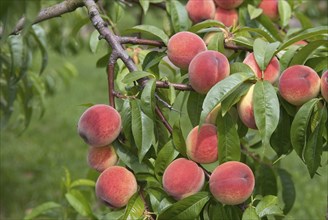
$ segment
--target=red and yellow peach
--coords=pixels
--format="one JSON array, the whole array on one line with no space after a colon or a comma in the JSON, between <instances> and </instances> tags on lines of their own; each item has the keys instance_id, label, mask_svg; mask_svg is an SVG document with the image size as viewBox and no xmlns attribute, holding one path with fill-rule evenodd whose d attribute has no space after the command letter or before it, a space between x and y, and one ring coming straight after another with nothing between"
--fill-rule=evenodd
<instances>
[{"instance_id":1,"label":"red and yellow peach","mask_svg":"<svg viewBox=\"0 0 328 220\"><path fill-rule=\"evenodd\" d=\"M189 18L191 19L193 23L197 23L208 19L213 19L215 11L215 5L213 1L211 0L189 0L186 5L186 9L188 13Z\"/></svg>"},{"instance_id":2,"label":"red and yellow peach","mask_svg":"<svg viewBox=\"0 0 328 220\"><path fill-rule=\"evenodd\" d=\"M323 97L326 101L327 103L328 101L328 70L327 70L322 74L321 79L321 93Z\"/></svg>"},{"instance_id":3,"label":"red and yellow peach","mask_svg":"<svg viewBox=\"0 0 328 220\"><path fill-rule=\"evenodd\" d=\"M253 105L253 98L254 86L256 85L252 85L248 91L245 96L243 96L237 105L237 109L239 117L241 120L248 128L257 129L257 127L255 121Z\"/></svg>"},{"instance_id":4,"label":"red and yellow peach","mask_svg":"<svg viewBox=\"0 0 328 220\"><path fill-rule=\"evenodd\" d=\"M220 7L226 9L231 9L236 8L242 4L244 0L215 0L215 2L219 8Z\"/></svg>"},{"instance_id":5,"label":"red and yellow peach","mask_svg":"<svg viewBox=\"0 0 328 220\"><path fill-rule=\"evenodd\" d=\"M238 20L238 15L237 10L233 9L225 9L218 7L217 6L217 10L216 8L214 19L221 22L222 23L226 26L229 27L234 25L237 24Z\"/></svg>"},{"instance_id":6,"label":"red and yellow peach","mask_svg":"<svg viewBox=\"0 0 328 220\"><path fill-rule=\"evenodd\" d=\"M108 145L110 146L98 147L94 147L90 146L89 149L87 157L87 161L90 167L98 171L98 172L102 172L106 169L111 166L113 166L117 163L118 159L117 155L113 147L114 146Z\"/></svg>"}]
</instances>

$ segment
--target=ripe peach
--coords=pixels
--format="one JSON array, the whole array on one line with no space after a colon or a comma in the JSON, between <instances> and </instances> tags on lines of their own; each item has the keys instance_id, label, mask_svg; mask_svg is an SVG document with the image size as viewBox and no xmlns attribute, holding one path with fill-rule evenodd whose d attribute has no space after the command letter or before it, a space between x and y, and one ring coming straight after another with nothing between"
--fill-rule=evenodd
<instances>
[{"instance_id":1,"label":"ripe peach","mask_svg":"<svg viewBox=\"0 0 328 220\"><path fill-rule=\"evenodd\" d=\"M199 53L206 50L206 46L204 41L197 35L191 32L183 31L184 32L179 32L172 36L169 40L167 47L167 52L169 60L175 65L180 68L183 69L187 70L190 63L193 58Z\"/></svg>"},{"instance_id":2,"label":"ripe peach","mask_svg":"<svg viewBox=\"0 0 328 220\"><path fill-rule=\"evenodd\" d=\"M221 22L226 26L228 27L232 26L238 22L238 14L236 10L234 9L225 9L218 7L217 6L217 10L216 8L214 19Z\"/></svg>"},{"instance_id":3,"label":"ripe peach","mask_svg":"<svg viewBox=\"0 0 328 220\"><path fill-rule=\"evenodd\" d=\"M203 51L195 56L192 60L189 66L189 81L191 85L195 91L202 94L206 94L215 84L223 79L229 75L230 71L230 67L228 59L221 53L216 51Z\"/></svg>"},{"instance_id":4,"label":"ripe peach","mask_svg":"<svg viewBox=\"0 0 328 220\"><path fill-rule=\"evenodd\" d=\"M248 91L245 96L243 96L237 105L237 108L238 114L241 120L248 128L257 129L257 127L255 121L253 105L253 96L254 86L256 85L252 85Z\"/></svg>"},{"instance_id":5,"label":"ripe peach","mask_svg":"<svg viewBox=\"0 0 328 220\"><path fill-rule=\"evenodd\" d=\"M98 172L102 172L106 169L111 166L113 166L117 163L118 159L117 155L114 149L110 144L109 146L99 147L94 147L90 146L89 149L87 159L89 166L98 171Z\"/></svg>"},{"instance_id":6,"label":"ripe peach","mask_svg":"<svg viewBox=\"0 0 328 220\"><path fill-rule=\"evenodd\" d=\"M260 7L263 11L263 14L267 15L270 19L274 21L278 19L279 17L278 4L278 0L262 0L260 4L259 5L259 9Z\"/></svg>"},{"instance_id":7,"label":"ripe peach","mask_svg":"<svg viewBox=\"0 0 328 220\"><path fill-rule=\"evenodd\" d=\"M240 162L234 161L230 161L217 166L213 172L210 177L209 184L210 190L213 196L220 202L227 205L236 205L241 203L245 201L249 198L253 191L255 183L254 175L251 169L245 164Z\"/></svg>"},{"instance_id":8,"label":"ripe peach","mask_svg":"<svg viewBox=\"0 0 328 220\"><path fill-rule=\"evenodd\" d=\"M164 189L168 194L177 200L180 200L184 198L194 194L201 190L204 184L205 176L203 170L194 162L190 160L183 158L179 158L170 163L168 167L166 168L164 172L162 181Z\"/></svg>"},{"instance_id":9,"label":"ripe peach","mask_svg":"<svg viewBox=\"0 0 328 220\"><path fill-rule=\"evenodd\" d=\"M210 163L215 162L218 158L218 139L216 126L215 126L211 124L203 124L199 130L199 126L194 127L189 133L186 139L186 152L188 157L192 160L198 163Z\"/></svg>"},{"instance_id":10,"label":"ripe peach","mask_svg":"<svg viewBox=\"0 0 328 220\"><path fill-rule=\"evenodd\" d=\"M116 166L111 166L101 173L96 183L96 195L111 206L115 208L120 208L126 205L131 197L137 192L137 182L135 176L129 170L124 167Z\"/></svg>"},{"instance_id":11,"label":"ripe peach","mask_svg":"<svg viewBox=\"0 0 328 220\"><path fill-rule=\"evenodd\" d=\"M99 104L92 106L85 111L80 118L78 124L78 132L85 142L90 145L94 147L106 146L112 143L118 136L120 132L121 128L121 117L117 110L110 106L102 104Z\"/></svg>"},{"instance_id":12,"label":"ripe peach","mask_svg":"<svg viewBox=\"0 0 328 220\"><path fill-rule=\"evenodd\" d=\"M288 102L294 105L299 106L303 104L311 99L316 97L319 93L320 89L320 78L316 72L312 68L302 65L295 65L287 68L282 74L279 80L279 91L282 97Z\"/></svg>"},{"instance_id":13,"label":"ripe peach","mask_svg":"<svg viewBox=\"0 0 328 220\"><path fill-rule=\"evenodd\" d=\"M217 5L218 6L225 9L231 9L236 8L242 4L244 0L215 0L215 2Z\"/></svg>"},{"instance_id":14,"label":"ripe peach","mask_svg":"<svg viewBox=\"0 0 328 220\"><path fill-rule=\"evenodd\" d=\"M279 78L280 68L279 62L277 58L275 57L273 57L267 67L264 71L263 73L264 77L263 79L268 81L272 84L275 83L278 78ZM254 72L255 74L258 78L262 78L262 72L255 59L254 53L251 53L247 55L243 62L244 63L248 65Z\"/></svg>"},{"instance_id":15,"label":"ripe peach","mask_svg":"<svg viewBox=\"0 0 328 220\"><path fill-rule=\"evenodd\" d=\"M326 101L327 103L328 101L328 70L327 70L322 74L321 79L321 93L323 97Z\"/></svg>"},{"instance_id":16,"label":"ripe peach","mask_svg":"<svg viewBox=\"0 0 328 220\"><path fill-rule=\"evenodd\" d=\"M214 0L189 0L186 5L186 9L188 13L189 17L193 22L193 23L197 23L208 19L213 19L214 17L215 9L215 5L213 1Z\"/></svg>"}]
</instances>

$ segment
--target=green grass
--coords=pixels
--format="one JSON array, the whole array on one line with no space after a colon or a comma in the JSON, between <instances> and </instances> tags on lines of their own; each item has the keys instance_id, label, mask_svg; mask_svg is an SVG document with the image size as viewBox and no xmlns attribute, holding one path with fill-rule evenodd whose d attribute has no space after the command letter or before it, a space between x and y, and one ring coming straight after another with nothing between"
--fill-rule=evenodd
<instances>
[{"instance_id":1,"label":"green grass","mask_svg":"<svg viewBox=\"0 0 328 220\"><path fill-rule=\"evenodd\" d=\"M69 59L76 65L79 73L78 77L72 79L69 89L60 84L54 97L46 98L46 111L44 117L40 119L34 119L26 132L19 136L12 129L1 132L0 171L0 188L1 192L0 203L0 219L21 219L28 210L46 201L58 201L62 198L61 191L61 180L64 175L64 166L70 171L73 179L85 177L88 170L86 159L87 146L82 142L81 138L77 135L76 128L77 121L84 109L80 104L87 103L107 103L107 84L104 70L95 68L95 63L98 57L84 51L79 55ZM318 170L321 175L310 179L308 171L294 153L282 159L281 165L290 172L296 185L297 196L295 205L287 219L300 220L323 220L326 213L327 201L327 166ZM64 59L54 58L48 68L61 64ZM327 163L327 152L323 161Z\"/></svg>"}]
</instances>

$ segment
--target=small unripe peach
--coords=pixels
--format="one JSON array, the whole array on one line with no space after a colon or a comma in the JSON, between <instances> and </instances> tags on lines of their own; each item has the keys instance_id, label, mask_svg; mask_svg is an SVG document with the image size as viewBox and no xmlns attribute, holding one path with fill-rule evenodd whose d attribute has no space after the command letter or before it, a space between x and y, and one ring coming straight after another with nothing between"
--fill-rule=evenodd
<instances>
[{"instance_id":1,"label":"small unripe peach","mask_svg":"<svg viewBox=\"0 0 328 220\"><path fill-rule=\"evenodd\" d=\"M226 26L228 27L232 26L238 22L238 14L236 10L234 9L225 9L218 7L217 6L217 10L216 8L214 19L221 22Z\"/></svg>"},{"instance_id":2,"label":"small unripe peach","mask_svg":"<svg viewBox=\"0 0 328 220\"><path fill-rule=\"evenodd\" d=\"M263 11L263 14L267 15L270 19L274 21L278 19L279 17L278 4L278 0L262 0L259 6Z\"/></svg>"},{"instance_id":3,"label":"small unripe peach","mask_svg":"<svg viewBox=\"0 0 328 220\"><path fill-rule=\"evenodd\" d=\"M248 199L252 193L255 185L255 180L254 175L251 169L245 164L240 162L234 161L230 161L217 166L213 172L210 177L209 184L210 190L213 196L220 202L227 205L236 205L242 203Z\"/></svg>"},{"instance_id":4,"label":"small unripe peach","mask_svg":"<svg viewBox=\"0 0 328 220\"><path fill-rule=\"evenodd\" d=\"M103 172L106 169L111 166L113 166L117 163L118 159L117 155L113 147L114 146L108 145L110 146L98 147L94 147L90 146L89 149L87 159L89 166L99 172Z\"/></svg>"},{"instance_id":5,"label":"small unripe peach","mask_svg":"<svg viewBox=\"0 0 328 220\"><path fill-rule=\"evenodd\" d=\"M190 19L195 23L196 23L209 19L213 19L215 11L215 5L213 1L211 0L189 0L186 5L186 9L188 13Z\"/></svg>"},{"instance_id":6,"label":"small unripe peach","mask_svg":"<svg viewBox=\"0 0 328 220\"><path fill-rule=\"evenodd\" d=\"M248 91L245 96L243 96L237 105L237 108L238 114L241 120L248 128L257 129L257 127L255 121L253 103L253 97L254 85L252 85Z\"/></svg>"},{"instance_id":7,"label":"small unripe peach","mask_svg":"<svg viewBox=\"0 0 328 220\"><path fill-rule=\"evenodd\" d=\"M100 104L92 106L85 111L80 118L78 124L78 132L85 142L90 145L94 147L106 146L112 143L118 136L121 130L121 119L120 115L117 110L112 107L108 105Z\"/></svg>"},{"instance_id":8,"label":"small unripe peach","mask_svg":"<svg viewBox=\"0 0 328 220\"><path fill-rule=\"evenodd\" d=\"M194 162L190 160L183 158L179 158L170 163L169 166L165 169L162 180L164 189L167 193L175 199L180 200L184 198L194 194L200 191L204 185L205 177L203 170Z\"/></svg>"},{"instance_id":9,"label":"small unripe peach","mask_svg":"<svg viewBox=\"0 0 328 220\"><path fill-rule=\"evenodd\" d=\"M242 4L244 0L215 0L215 2L217 5L218 6L225 9L231 9L236 8Z\"/></svg>"},{"instance_id":10,"label":"small unripe peach","mask_svg":"<svg viewBox=\"0 0 328 220\"><path fill-rule=\"evenodd\" d=\"M282 74L279 80L279 91L281 96L288 102L294 105L299 106L303 104L313 98L317 97L319 93L320 89L320 78L316 72L311 68L307 66L301 65L295 65L287 68Z\"/></svg>"},{"instance_id":11,"label":"small unripe peach","mask_svg":"<svg viewBox=\"0 0 328 220\"><path fill-rule=\"evenodd\" d=\"M193 89L197 92L202 94L206 94L215 84L228 76L230 72L230 67L228 59L221 53L216 51L205 51L196 55L192 60L189 66L189 71L188 73L189 77L189 81Z\"/></svg>"},{"instance_id":12,"label":"small unripe peach","mask_svg":"<svg viewBox=\"0 0 328 220\"><path fill-rule=\"evenodd\" d=\"M327 70L322 74L321 79L321 93L323 97L326 101L327 103L328 101L328 70Z\"/></svg>"},{"instance_id":13,"label":"small unripe peach","mask_svg":"<svg viewBox=\"0 0 328 220\"><path fill-rule=\"evenodd\" d=\"M101 173L97 180L96 185L96 195L102 200L107 203L111 206L115 208L120 208L126 205L131 197L137 192L137 182L135 176L129 170L124 167L116 166L111 166Z\"/></svg>"},{"instance_id":14,"label":"small unripe peach","mask_svg":"<svg viewBox=\"0 0 328 220\"><path fill-rule=\"evenodd\" d=\"M206 50L207 49L204 41L197 35L191 32L183 31L184 32L179 32L173 35L169 40L167 47L167 51L168 57L171 62L178 67L182 69L187 70L192 59L199 53Z\"/></svg>"},{"instance_id":15,"label":"small unripe peach","mask_svg":"<svg viewBox=\"0 0 328 220\"><path fill-rule=\"evenodd\" d=\"M203 164L215 162L218 158L218 139L216 126L215 126L211 124L203 124L199 130L199 126L194 127L189 133L186 139L186 152L188 157L192 160L198 163L205 163Z\"/></svg>"},{"instance_id":16,"label":"small unripe peach","mask_svg":"<svg viewBox=\"0 0 328 220\"><path fill-rule=\"evenodd\" d=\"M266 68L263 72L263 79L268 81L272 84L276 82L279 77L280 71L280 65L278 59L275 57L273 57ZM254 53L251 53L247 55L243 62L244 63L248 65L254 72L257 77L261 79L262 77L262 72L255 59Z\"/></svg>"}]
</instances>

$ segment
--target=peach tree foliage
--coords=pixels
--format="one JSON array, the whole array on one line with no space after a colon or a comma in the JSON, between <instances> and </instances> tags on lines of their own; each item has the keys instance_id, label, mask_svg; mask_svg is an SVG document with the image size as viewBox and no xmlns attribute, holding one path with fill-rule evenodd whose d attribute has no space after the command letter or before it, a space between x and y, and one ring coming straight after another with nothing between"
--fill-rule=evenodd
<instances>
[{"instance_id":1,"label":"peach tree foliage","mask_svg":"<svg viewBox=\"0 0 328 220\"><path fill-rule=\"evenodd\" d=\"M239 26L227 27L215 20L208 20L193 24L188 17L184 1L171 1L151 0L147 1L121 0L114 1L72 0L47 2L26 0L23 5L20 1L5 1L1 8L1 126L5 127L13 117L19 115L27 127L34 110L44 111L45 107L43 103L45 96L54 91L53 78L60 76L65 79L75 74L73 66L68 63L50 73L43 73L48 61L48 47L63 53L72 53L80 51L77 45L85 43L76 33L88 24L94 31L88 33L90 50L96 54L99 44L108 45L108 52L95 65L107 74L109 103L119 111L123 119L121 136L113 144L120 161L119 165L125 166L133 172L140 187L125 208L111 209L97 202L94 194L95 176L90 175L84 179L72 180L67 170L63 182L64 197L62 202L47 202L35 208L24 218L31 219L44 215L66 218L87 217L91 219L258 219L273 215L280 219L292 209L296 193L289 171L279 167L279 161L294 150L307 167L311 177L317 174L318 167L322 165L321 156L327 149L327 102L319 95L299 107L290 104L281 97L277 86L255 77L253 71L242 62L248 52L253 51L260 69L264 70L274 55L279 59L281 72L291 66L299 64L311 67L320 75L327 69L327 26L313 26L307 17L299 14L300 1L279 1L279 19L273 22L258 8L259 0L246 0L239 8ZM200 164L208 176L220 162L239 161L251 166L256 178L255 188L252 196L240 205L228 206L216 201L210 193L208 183L197 193L178 201L167 195L163 189L162 178L165 168L177 157L187 157L185 148L186 136L193 127L203 124L207 116L218 104L222 104L217 120L219 160L211 164ZM226 55L230 63L230 76L214 85L206 95L198 94L189 86L187 71L172 67L165 58L168 40L174 34L182 31L193 32L203 38L209 31L214 33L207 45L208 49L218 51ZM132 27L121 27L119 22L131 8L140 6L140 17L154 10L162 10L161 19L164 24L156 26L142 23ZM248 129L241 121L236 112L236 105L254 83L254 114L258 130ZM300 27L296 28L289 25L292 17L300 22ZM306 39L307 45L294 44ZM65 13L69 14L59 19L54 18ZM50 13L44 13L46 7Z\"/></svg>"}]
</instances>

